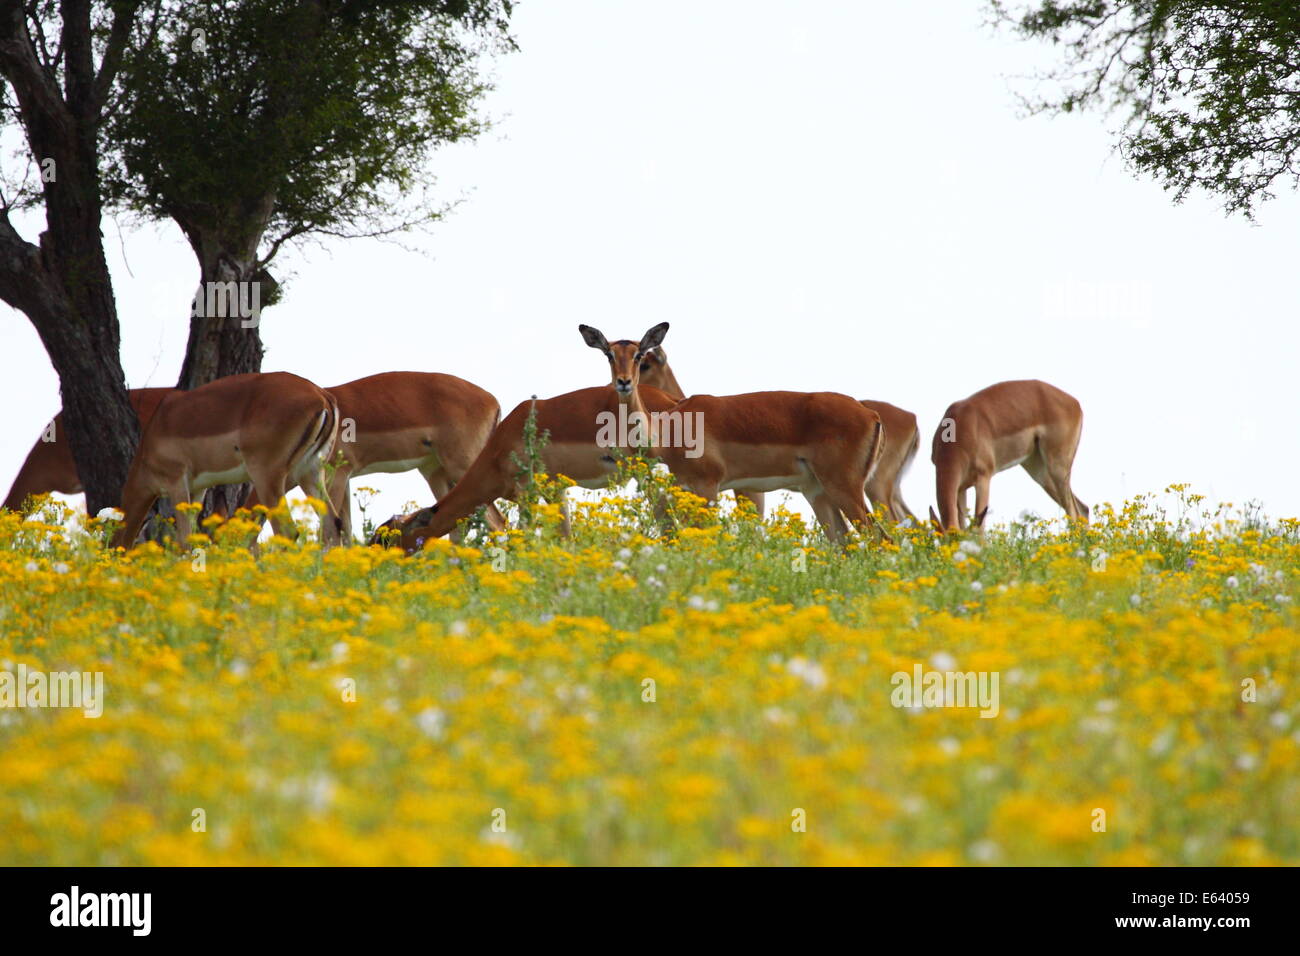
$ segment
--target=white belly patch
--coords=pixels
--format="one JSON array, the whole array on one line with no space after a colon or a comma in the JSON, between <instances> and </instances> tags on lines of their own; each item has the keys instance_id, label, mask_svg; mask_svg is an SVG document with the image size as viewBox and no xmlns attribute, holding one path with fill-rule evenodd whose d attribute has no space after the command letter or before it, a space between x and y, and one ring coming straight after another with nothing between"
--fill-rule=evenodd
<instances>
[{"instance_id":1,"label":"white belly patch","mask_svg":"<svg viewBox=\"0 0 1300 956\"><path fill-rule=\"evenodd\" d=\"M769 492L780 490L803 491L810 482L810 477L806 473L797 475L760 478L749 478L724 481L719 486L721 490L734 490L738 488L746 491Z\"/></svg>"},{"instance_id":2,"label":"white belly patch","mask_svg":"<svg viewBox=\"0 0 1300 956\"><path fill-rule=\"evenodd\" d=\"M351 477L358 477L376 473L395 474L410 471L418 468L429 460L431 455L418 458L381 462L373 462L353 472Z\"/></svg>"},{"instance_id":3,"label":"white belly patch","mask_svg":"<svg viewBox=\"0 0 1300 956\"><path fill-rule=\"evenodd\" d=\"M192 477L190 481L190 488L191 494L217 485L245 483L251 480L246 466L241 465L236 468L220 472L203 472Z\"/></svg>"}]
</instances>

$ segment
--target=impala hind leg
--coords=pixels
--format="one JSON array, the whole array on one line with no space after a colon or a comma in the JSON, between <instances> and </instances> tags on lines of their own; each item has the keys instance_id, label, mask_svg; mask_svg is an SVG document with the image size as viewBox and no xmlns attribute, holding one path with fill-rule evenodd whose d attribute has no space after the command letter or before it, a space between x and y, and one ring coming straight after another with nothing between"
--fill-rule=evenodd
<instances>
[{"instance_id":1,"label":"impala hind leg","mask_svg":"<svg viewBox=\"0 0 1300 956\"><path fill-rule=\"evenodd\" d=\"M842 514L831 502L830 498L821 490L810 493L805 492L805 496L809 503L817 519L830 541L834 544L839 544L846 536L848 532L848 527Z\"/></svg>"},{"instance_id":2,"label":"impala hind leg","mask_svg":"<svg viewBox=\"0 0 1300 956\"><path fill-rule=\"evenodd\" d=\"M193 532L193 520L188 508L177 507L182 504L188 505L192 503L193 497L187 482L183 479L171 483L166 489L165 496L176 511L175 524L176 544L183 549L187 546L189 537Z\"/></svg>"},{"instance_id":3,"label":"impala hind leg","mask_svg":"<svg viewBox=\"0 0 1300 956\"><path fill-rule=\"evenodd\" d=\"M331 500L335 510L335 516L339 524L339 534L342 542L349 545L354 543L352 516L352 495L350 479L349 475L336 475L332 489Z\"/></svg>"},{"instance_id":4,"label":"impala hind leg","mask_svg":"<svg viewBox=\"0 0 1300 956\"><path fill-rule=\"evenodd\" d=\"M334 474L330 481L328 501L333 511L332 515L327 515L321 521L332 520L338 533L334 535L335 543L350 545L354 543L352 519L352 497L350 479L350 474L341 471ZM322 533L323 540L330 540Z\"/></svg>"},{"instance_id":5,"label":"impala hind leg","mask_svg":"<svg viewBox=\"0 0 1300 956\"><path fill-rule=\"evenodd\" d=\"M906 504L901 492L901 471L895 479L895 483L892 490L890 507L896 521L900 522L910 518L915 523L916 517Z\"/></svg>"},{"instance_id":6,"label":"impala hind leg","mask_svg":"<svg viewBox=\"0 0 1300 956\"><path fill-rule=\"evenodd\" d=\"M1073 493L1071 485L1072 466L1078 440L1077 433L1068 447L1054 448L1050 446L1044 449L1042 453L1048 472L1062 499L1062 505L1071 519L1087 522L1089 518L1089 509Z\"/></svg>"},{"instance_id":7,"label":"impala hind leg","mask_svg":"<svg viewBox=\"0 0 1300 956\"><path fill-rule=\"evenodd\" d=\"M1072 467L1081 435L1081 420L1071 424L1050 428L1037 440L1037 451L1049 479L1057 492L1056 498L1071 519L1078 519L1088 522L1089 510L1073 493L1070 483Z\"/></svg>"},{"instance_id":8,"label":"impala hind leg","mask_svg":"<svg viewBox=\"0 0 1300 956\"><path fill-rule=\"evenodd\" d=\"M907 519L916 524L916 517L906 504L902 495L901 486L903 478L910 469L919 448L919 433L914 430L912 440L901 460L892 461L887 480L888 509L894 521L900 523ZM881 479L879 465L869 484L868 492L870 496L870 484Z\"/></svg>"},{"instance_id":9,"label":"impala hind leg","mask_svg":"<svg viewBox=\"0 0 1300 956\"><path fill-rule=\"evenodd\" d=\"M805 462L833 508L840 512L850 525L864 530L870 528L879 540L889 538L876 521L873 513L867 505L864 489L867 481L867 454L863 452L845 462L842 458L838 461L809 461Z\"/></svg>"},{"instance_id":10,"label":"impala hind leg","mask_svg":"<svg viewBox=\"0 0 1300 956\"><path fill-rule=\"evenodd\" d=\"M903 501L896 479L894 484L883 484L874 477L868 483L866 489L866 495L873 510L881 507L893 522L900 523L909 517L915 521L915 517Z\"/></svg>"},{"instance_id":11,"label":"impala hind leg","mask_svg":"<svg viewBox=\"0 0 1300 956\"><path fill-rule=\"evenodd\" d=\"M881 480L878 470L867 483L865 489L865 494L872 509L883 508L888 515L895 521L900 520L897 515L893 501L892 490L888 483Z\"/></svg>"},{"instance_id":12,"label":"impala hind leg","mask_svg":"<svg viewBox=\"0 0 1300 956\"><path fill-rule=\"evenodd\" d=\"M877 535L883 534L866 502L861 483L856 485L851 481L846 483L834 480L822 482L823 496L828 500L830 508L837 513L833 523L838 529L846 518L851 525L861 529L872 528Z\"/></svg>"},{"instance_id":13,"label":"impala hind leg","mask_svg":"<svg viewBox=\"0 0 1300 956\"><path fill-rule=\"evenodd\" d=\"M974 518L975 526L982 537L984 525L988 510L991 479L992 475L987 473L982 473L976 476L975 489L975 507Z\"/></svg>"},{"instance_id":14,"label":"impala hind leg","mask_svg":"<svg viewBox=\"0 0 1300 956\"><path fill-rule=\"evenodd\" d=\"M270 518L273 530L276 535L292 538L297 536L297 528L291 522L286 526L284 520L276 514L284 500L288 489L289 475L285 472L256 469L249 467L250 478L254 485L260 502L271 510ZM309 494L314 494L304 482L304 490ZM305 482L311 482L312 478L308 477Z\"/></svg>"},{"instance_id":15,"label":"impala hind leg","mask_svg":"<svg viewBox=\"0 0 1300 956\"><path fill-rule=\"evenodd\" d=\"M754 506L756 510L757 516L760 520L764 517L765 507L765 497L763 492L734 491L738 507L742 498L749 500Z\"/></svg>"},{"instance_id":16,"label":"impala hind leg","mask_svg":"<svg viewBox=\"0 0 1300 956\"><path fill-rule=\"evenodd\" d=\"M917 518L906 504L901 493L901 482L897 480L891 491L889 506L890 512L895 522L901 523L909 518L914 524Z\"/></svg>"},{"instance_id":17,"label":"impala hind leg","mask_svg":"<svg viewBox=\"0 0 1300 956\"><path fill-rule=\"evenodd\" d=\"M326 546L335 546L345 541L351 542L349 482L347 472L334 472L326 489L324 468L308 466L301 469L297 476L297 482L306 494L326 504L326 513L321 518L321 543ZM287 488L292 486L293 477L286 477L284 481ZM347 513L347 532L344 538L344 513ZM277 527L276 534L281 533Z\"/></svg>"},{"instance_id":18,"label":"impala hind leg","mask_svg":"<svg viewBox=\"0 0 1300 956\"><path fill-rule=\"evenodd\" d=\"M1022 462L1022 466L1029 474L1067 514L1071 518L1082 518L1085 522L1088 518L1088 509L1074 496L1069 484L1069 474L1068 467L1062 476L1058 470L1054 471L1044 459L1040 445L1031 455Z\"/></svg>"},{"instance_id":19,"label":"impala hind leg","mask_svg":"<svg viewBox=\"0 0 1300 956\"><path fill-rule=\"evenodd\" d=\"M572 524L573 512L572 501L570 497L567 493L567 488L560 491L561 522L559 531L560 536L567 539L572 536Z\"/></svg>"}]
</instances>

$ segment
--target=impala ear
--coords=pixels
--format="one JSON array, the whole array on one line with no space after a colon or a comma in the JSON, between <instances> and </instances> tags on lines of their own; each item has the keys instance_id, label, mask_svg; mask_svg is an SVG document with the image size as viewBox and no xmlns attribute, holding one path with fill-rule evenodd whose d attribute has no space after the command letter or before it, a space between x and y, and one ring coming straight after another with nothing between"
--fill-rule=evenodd
<instances>
[{"instance_id":1,"label":"impala ear","mask_svg":"<svg viewBox=\"0 0 1300 956\"><path fill-rule=\"evenodd\" d=\"M663 322L656 325L647 331L640 342L639 347L639 351L643 353L659 346L666 334L669 328L669 322Z\"/></svg>"},{"instance_id":2,"label":"impala ear","mask_svg":"<svg viewBox=\"0 0 1300 956\"><path fill-rule=\"evenodd\" d=\"M592 327L580 323L579 330L586 344L590 347L600 350L606 354L610 351L608 343L604 335L598 330Z\"/></svg>"}]
</instances>

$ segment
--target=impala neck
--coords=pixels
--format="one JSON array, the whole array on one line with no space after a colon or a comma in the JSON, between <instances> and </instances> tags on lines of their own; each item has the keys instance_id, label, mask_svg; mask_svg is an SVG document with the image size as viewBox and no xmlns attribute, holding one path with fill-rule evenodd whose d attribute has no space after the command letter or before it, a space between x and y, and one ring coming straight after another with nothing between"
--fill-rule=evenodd
<instances>
[{"instance_id":1,"label":"impala neck","mask_svg":"<svg viewBox=\"0 0 1300 956\"><path fill-rule=\"evenodd\" d=\"M677 380L673 371L668 363L665 354L662 369L663 384L661 390L663 391L676 401L680 401L685 398L684 392Z\"/></svg>"},{"instance_id":2,"label":"impala neck","mask_svg":"<svg viewBox=\"0 0 1300 956\"><path fill-rule=\"evenodd\" d=\"M616 393L620 404L626 406L625 413L629 416L634 412L640 412L646 416L646 409L641 397L639 384L632 389L631 393L625 395Z\"/></svg>"},{"instance_id":3,"label":"impala neck","mask_svg":"<svg viewBox=\"0 0 1300 956\"><path fill-rule=\"evenodd\" d=\"M959 514L962 503L960 493L960 474L957 461L951 451L933 456L936 469L936 492L939 514L939 521L943 531L960 529L960 519Z\"/></svg>"}]
</instances>

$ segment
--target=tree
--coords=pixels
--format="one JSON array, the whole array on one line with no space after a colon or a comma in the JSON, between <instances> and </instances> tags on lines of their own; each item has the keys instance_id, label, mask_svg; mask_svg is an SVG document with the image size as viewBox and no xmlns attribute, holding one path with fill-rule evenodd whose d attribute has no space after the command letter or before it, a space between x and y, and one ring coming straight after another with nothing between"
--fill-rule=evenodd
<instances>
[{"instance_id":1,"label":"tree","mask_svg":"<svg viewBox=\"0 0 1300 956\"><path fill-rule=\"evenodd\" d=\"M121 160L105 170L108 201L147 220L174 219L198 258L199 290L190 317L190 336L176 387L190 389L227 375L257 371L261 368L260 309L278 300L281 288L269 268L285 244L325 235L345 237L386 235L433 221L445 210L433 200L427 159L437 146L477 135L486 126L474 109L488 87L477 69L481 54L513 47L508 31L511 0L432 0L394 3L369 0L227 0L202 3L165 2L157 34L127 48L119 76L125 108L114 113L104 125L104 148ZM207 497L206 508L233 511L249 491L246 487L214 489Z\"/></svg>"},{"instance_id":2,"label":"tree","mask_svg":"<svg viewBox=\"0 0 1300 956\"><path fill-rule=\"evenodd\" d=\"M190 339L177 387L192 388L222 376L261 369L262 348L255 316L209 314L213 289L244 292L245 305L274 303L280 289L268 268L284 244L314 236L373 236L401 231L437 218L444 209L433 202L427 160L436 146L476 135L485 127L473 110L487 86L476 68L481 53L512 46L507 27L511 0L438 0L398 3L367 0L247 0L201 3L167 2L157 36L127 49L119 76L127 109L115 112L104 125L105 144L122 160L105 174L109 201L150 220L170 218L178 224L198 258L202 312L191 316Z\"/></svg>"},{"instance_id":3,"label":"tree","mask_svg":"<svg viewBox=\"0 0 1300 956\"><path fill-rule=\"evenodd\" d=\"M97 137L141 2L112 2L93 14L90 0L45 1L28 6L16 0L0 1L0 74L4 79L3 121L20 123L37 183L27 182L13 195L0 198L0 299L26 314L35 327L60 378L64 426L85 488L89 513L117 504L138 439L138 419L128 400L119 355L119 328L111 281L100 234L101 190ZM11 211L39 202L44 208L46 227L36 245L22 238L11 220Z\"/></svg>"},{"instance_id":4,"label":"tree","mask_svg":"<svg viewBox=\"0 0 1300 956\"><path fill-rule=\"evenodd\" d=\"M1012 9L1006 0L991 0L995 21L1026 37L1049 40L1063 51L1065 64L1037 77L1051 92L1025 102L1031 112L1060 114L1095 106L1128 112L1118 143L1122 157L1139 173L1153 176L1178 202L1197 189L1220 196L1227 211L1252 217L1259 204L1273 197L1277 181L1300 184L1300 5L1291 0L1041 0Z\"/></svg>"},{"instance_id":5,"label":"tree","mask_svg":"<svg viewBox=\"0 0 1300 956\"><path fill-rule=\"evenodd\" d=\"M473 112L487 85L475 71L481 53L514 47L507 30L512 0L222 0L205 3L129 0L0 0L0 74L6 82L2 121L20 125L27 142L27 169L18 187L0 198L0 299L30 316L60 377L65 426L92 513L117 502L140 433L120 365L118 320L99 226L103 208L127 209L145 219L172 218L179 224L199 260L200 302L209 305L213 286L233 288L237 302L273 303L279 289L267 267L285 244L317 236L380 235L431 221L444 210L430 200L427 158L437 145L477 134L485 125ZM177 385L188 389L231 373L260 370L262 347L255 320L207 314L192 316L189 345ZM9 218L12 210L43 206L47 225L37 245L23 240Z\"/></svg>"}]
</instances>

